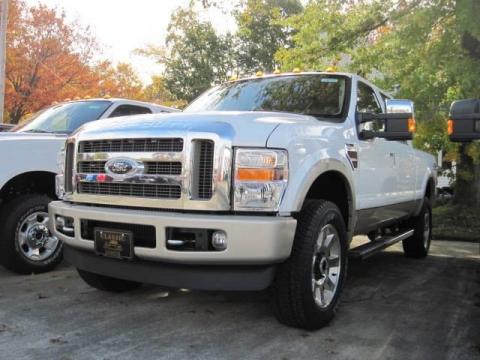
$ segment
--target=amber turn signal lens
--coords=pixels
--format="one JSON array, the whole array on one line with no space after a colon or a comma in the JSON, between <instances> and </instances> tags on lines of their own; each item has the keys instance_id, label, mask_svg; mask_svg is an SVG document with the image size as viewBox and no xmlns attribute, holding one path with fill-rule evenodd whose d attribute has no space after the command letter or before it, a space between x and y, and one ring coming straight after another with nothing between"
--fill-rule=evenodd
<instances>
[{"instance_id":1,"label":"amber turn signal lens","mask_svg":"<svg viewBox=\"0 0 480 360\"><path fill-rule=\"evenodd\" d=\"M453 134L454 130L454 121L450 119L447 122L447 131L448 135L449 135Z\"/></svg>"},{"instance_id":2,"label":"amber turn signal lens","mask_svg":"<svg viewBox=\"0 0 480 360\"><path fill-rule=\"evenodd\" d=\"M408 131L411 133L415 133L416 131L416 120L414 118L410 118L409 120L408 118Z\"/></svg>"},{"instance_id":3,"label":"amber turn signal lens","mask_svg":"<svg viewBox=\"0 0 480 360\"><path fill-rule=\"evenodd\" d=\"M271 169L249 168L239 168L236 173L236 180L245 181L267 181L282 180L282 176L278 169Z\"/></svg>"}]
</instances>

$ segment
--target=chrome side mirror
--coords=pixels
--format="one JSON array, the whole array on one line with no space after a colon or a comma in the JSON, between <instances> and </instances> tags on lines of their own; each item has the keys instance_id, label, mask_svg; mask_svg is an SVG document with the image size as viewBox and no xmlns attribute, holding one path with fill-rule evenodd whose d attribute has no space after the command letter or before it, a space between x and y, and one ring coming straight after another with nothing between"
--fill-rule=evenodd
<instances>
[{"instance_id":1,"label":"chrome side mirror","mask_svg":"<svg viewBox=\"0 0 480 360\"><path fill-rule=\"evenodd\" d=\"M386 139L395 140L411 140L416 130L416 124L414 116L414 104L411 100L401 99L386 99L386 107L387 117L385 121L385 127Z\"/></svg>"},{"instance_id":2,"label":"chrome side mirror","mask_svg":"<svg viewBox=\"0 0 480 360\"><path fill-rule=\"evenodd\" d=\"M384 131L378 132L366 131L364 130L360 132L362 139L370 139L376 137L380 137L389 140L411 140L416 130L416 123L414 117L414 106L413 101L401 99L388 99L386 102L386 108L387 112L383 114L365 114L357 113L357 122L360 124L372 121L379 120L384 122Z\"/></svg>"}]
</instances>

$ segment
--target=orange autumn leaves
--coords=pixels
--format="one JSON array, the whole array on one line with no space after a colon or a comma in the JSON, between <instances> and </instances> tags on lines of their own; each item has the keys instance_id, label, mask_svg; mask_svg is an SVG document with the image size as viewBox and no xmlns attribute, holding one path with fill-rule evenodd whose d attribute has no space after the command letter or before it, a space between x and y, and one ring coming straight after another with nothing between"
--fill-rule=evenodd
<instances>
[{"instance_id":1,"label":"orange autumn leaves","mask_svg":"<svg viewBox=\"0 0 480 360\"><path fill-rule=\"evenodd\" d=\"M81 26L78 22L68 22L64 13L43 5L29 6L19 0L10 1L7 37L7 52L5 108L7 118L12 123L17 123L24 117L55 102L68 98L96 97L105 95L138 98L142 98L142 85L135 72L129 64L118 64L115 68L107 61L98 61L99 47L89 28Z\"/></svg>"}]
</instances>

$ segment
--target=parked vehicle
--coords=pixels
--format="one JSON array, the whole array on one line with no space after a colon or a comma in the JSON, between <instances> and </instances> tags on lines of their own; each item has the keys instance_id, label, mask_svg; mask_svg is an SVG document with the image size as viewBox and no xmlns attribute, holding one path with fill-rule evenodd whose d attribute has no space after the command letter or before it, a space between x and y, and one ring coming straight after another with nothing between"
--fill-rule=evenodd
<instances>
[{"instance_id":1,"label":"parked vehicle","mask_svg":"<svg viewBox=\"0 0 480 360\"><path fill-rule=\"evenodd\" d=\"M134 114L171 112L176 110L154 104L121 99L93 99L67 102L52 106L37 113L32 119L8 132L0 133L0 250L0 262L9 269L20 273L45 272L56 266L62 260L62 245L58 238L51 235L47 228L48 216L47 204L55 197L55 178L59 151L64 146L66 138L79 127L90 121Z\"/></svg>"},{"instance_id":2,"label":"parked vehicle","mask_svg":"<svg viewBox=\"0 0 480 360\"><path fill-rule=\"evenodd\" d=\"M64 242L65 255L86 282L96 288L109 291L127 291L146 283L182 288L218 290L260 290L271 286L274 313L283 324L308 329L316 329L328 323L336 313L347 270L347 255L363 258L398 241L402 241L405 255L422 259L429 251L431 235L431 209L436 183L435 161L431 155L413 149L410 140L415 127L412 101L395 100L359 76L350 74L313 72L262 76L230 82L207 91L181 113L89 124L68 139L57 183L57 195L63 200L49 203L50 229ZM368 234L372 241L348 251L354 234Z\"/></svg>"}]
</instances>

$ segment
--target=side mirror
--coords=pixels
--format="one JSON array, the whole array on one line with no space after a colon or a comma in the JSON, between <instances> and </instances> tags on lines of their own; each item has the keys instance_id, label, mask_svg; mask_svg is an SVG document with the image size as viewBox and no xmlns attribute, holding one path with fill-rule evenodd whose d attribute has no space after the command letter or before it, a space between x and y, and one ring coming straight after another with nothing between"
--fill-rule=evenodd
<instances>
[{"instance_id":1,"label":"side mirror","mask_svg":"<svg viewBox=\"0 0 480 360\"><path fill-rule=\"evenodd\" d=\"M455 101L451 104L449 120L448 121L448 133L451 141L458 142L468 142L480 139L480 99L469 99L465 100L461 100Z\"/></svg>"},{"instance_id":2,"label":"side mirror","mask_svg":"<svg viewBox=\"0 0 480 360\"><path fill-rule=\"evenodd\" d=\"M384 114L367 114L357 113L357 120L359 124L376 120L384 121L384 131L376 132L365 130L361 131L361 137L364 139L370 139L376 137L380 137L389 140L411 140L416 130L416 123L414 117L414 105L412 101L400 99L386 99L386 108L387 112Z\"/></svg>"}]
</instances>

